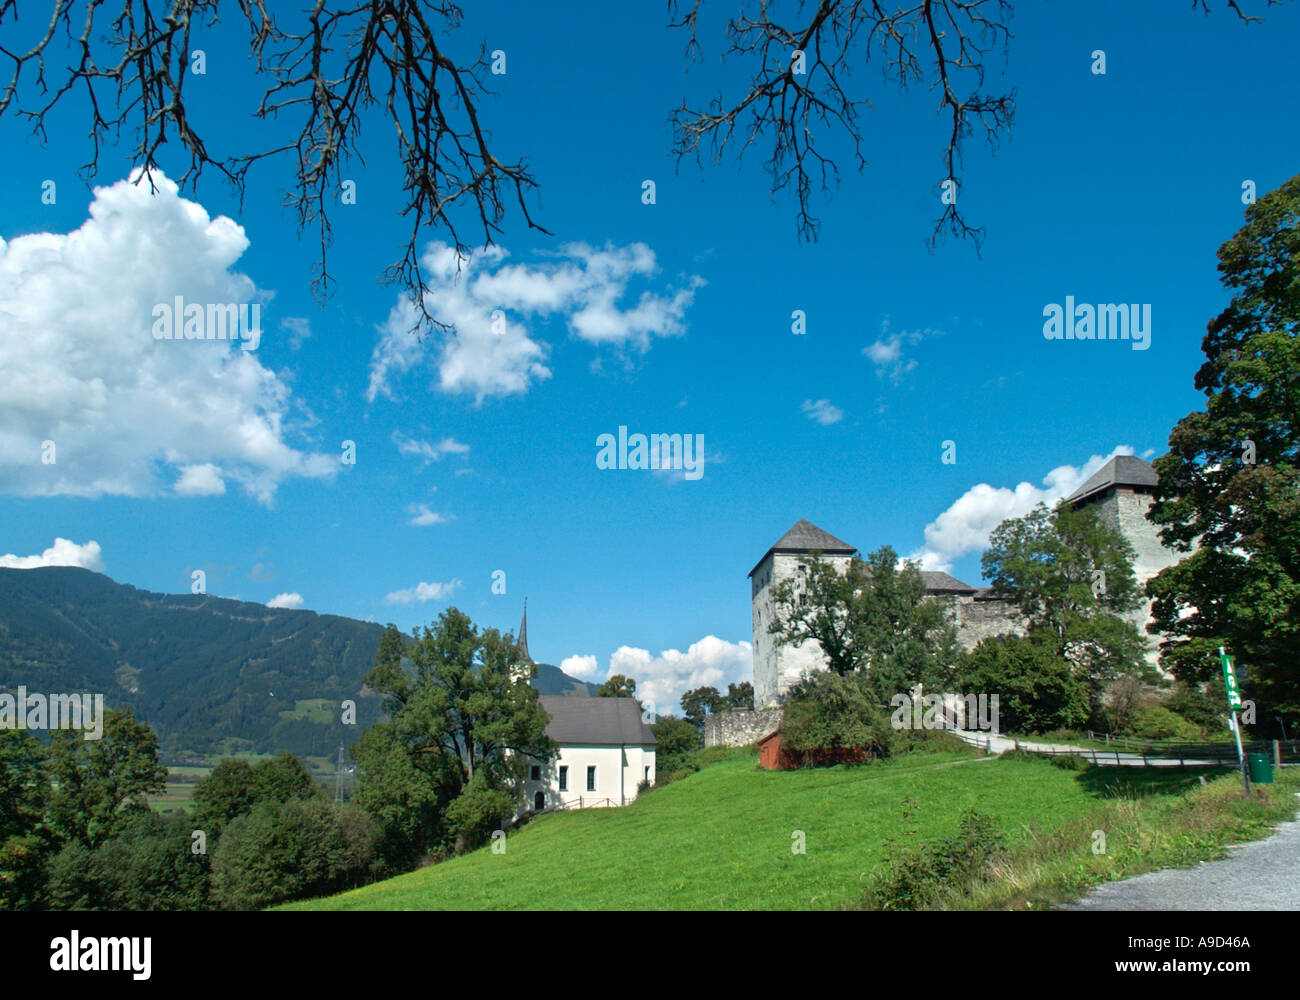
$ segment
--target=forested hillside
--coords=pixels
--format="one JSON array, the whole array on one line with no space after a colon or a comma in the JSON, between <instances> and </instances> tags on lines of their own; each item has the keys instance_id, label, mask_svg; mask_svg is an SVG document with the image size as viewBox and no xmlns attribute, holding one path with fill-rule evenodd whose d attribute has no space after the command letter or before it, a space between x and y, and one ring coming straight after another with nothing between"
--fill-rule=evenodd
<instances>
[{"instance_id":1,"label":"forested hillside","mask_svg":"<svg viewBox=\"0 0 1300 1000\"><path fill-rule=\"evenodd\" d=\"M271 609L262 604L201 595L169 595L140 590L78 567L51 567L27 570L0 569L0 690L12 691L22 684L31 692L103 692L108 707L130 707L158 732L163 752L249 749L258 751L332 755L339 742L351 744L380 712L379 699L362 690L362 679L373 664L382 626L307 610ZM540 665L536 685L546 694L590 694L588 687L548 665ZM357 701L357 726L341 725L340 705L346 698Z\"/></svg>"}]
</instances>

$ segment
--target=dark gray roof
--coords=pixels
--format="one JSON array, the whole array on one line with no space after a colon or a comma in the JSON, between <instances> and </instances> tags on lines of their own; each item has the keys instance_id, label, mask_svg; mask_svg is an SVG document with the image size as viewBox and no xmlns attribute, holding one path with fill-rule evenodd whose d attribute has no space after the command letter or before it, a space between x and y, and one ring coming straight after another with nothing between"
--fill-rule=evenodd
<instances>
[{"instance_id":1,"label":"dark gray roof","mask_svg":"<svg viewBox=\"0 0 1300 1000\"><path fill-rule=\"evenodd\" d=\"M825 554L854 554L857 549L835 537L805 519L800 519L769 549L750 572L750 577L768 556L775 552L786 553L801 553L819 551Z\"/></svg>"},{"instance_id":2,"label":"dark gray roof","mask_svg":"<svg viewBox=\"0 0 1300 1000\"><path fill-rule=\"evenodd\" d=\"M927 593L953 593L974 594L978 592L979 588L967 584L945 572L935 571L921 571Z\"/></svg>"},{"instance_id":3,"label":"dark gray roof","mask_svg":"<svg viewBox=\"0 0 1300 1000\"><path fill-rule=\"evenodd\" d=\"M1082 485L1066 499L1067 503L1076 504L1088 499L1114 486L1127 486L1154 487L1160 482L1152 465L1144 460L1135 456L1115 456L1108 461Z\"/></svg>"},{"instance_id":4,"label":"dark gray roof","mask_svg":"<svg viewBox=\"0 0 1300 1000\"><path fill-rule=\"evenodd\" d=\"M540 696L539 701L551 719L545 730L547 736L560 744L577 745L653 745L657 742L652 731L642 720L642 712L635 699L626 697L617 698L554 696Z\"/></svg>"}]
</instances>

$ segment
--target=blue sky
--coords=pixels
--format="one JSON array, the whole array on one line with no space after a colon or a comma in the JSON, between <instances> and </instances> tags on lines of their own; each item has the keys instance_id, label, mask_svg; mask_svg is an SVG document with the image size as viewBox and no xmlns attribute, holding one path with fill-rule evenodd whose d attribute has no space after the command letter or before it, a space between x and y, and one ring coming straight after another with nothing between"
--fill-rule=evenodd
<instances>
[{"instance_id":1,"label":"blue sky","mask_svg":"<svg viewBox=\"0 0 1300 1000\"><path fill-rule=\"evenodd\" d=\"M210 593L262 602L290 593L309 609L413 627L454 603L483 625L514 629L527 596L532 654L590 679L631 672L663 711L688 687L750 678L749 568L801 516L867 551L884 544L977 583L983 539L1000 518L1067 492L1117 448L1153 458L1176 420L1201 404L1192 384L1206 323L1224 304L1214 252L1242 223L1242 182L1270 191L1300 168L1293 104L1297 8L1269 9L1266 23L1244 26L1226 9L1207 17L1180 4L1021 5L1007 63L995 59L987 88L1017 87L1016 125L995 153L973 140L966 149L958 204L988 235L980 257L968 241L926 243L938 204L946 124L924 87L899 95L872 64L853 77L875 106L864 115L866 170L856 173L839 143L842 185L814 203L823 223L817 244L800 243L790 196L771 197L761 149L702 170L671 159L670 109L744 86L743 64L717 64L719 31L704 34L704 60L689 67L658 3L591 11L509 2L471 13L453 38L462 56L483 43L508 55L485 112L502 158L525 156L542 189L530 206L552 236L530 232L512 210L495 253L478 254L459 283L438 270L440 232L427 232L432 299L462 330L462 340L408 337L397 288L376 282L407 236L389 126L374 112L366 124L366 162L349 166L358 204L335 209L330 265L339 287L322 310L309 293L315 245L280 205L288 163L260 167L242 209L217 175L153 198L127 184L129 149L105 150L93 193L76 174L89 151L76 101L55 114L44 146L11 116L0 120L0 240L0 549L9 564L83 563L142 589L183 593L201 568ZM233 21L204 37L208 73L191 81L194 120L211 146L255 144L276 131L249 118L259 92ZM226 343L155 342L148 306L175 296L261 302L264 334L256 352ZM1132 302L1152 305L1151 344L1045 340L1042 309L1071 295L1081 303ZM596 437L619 430L703 435L702 478L596 468ZM44 440L59 446L55 466L38 460ZM1093 49L1106 51L1106 75L1091 72ZM793 311L805 311L807 334L791 333ZM355 442L356 464L340 463L343 441ZM43 181L56 181L56 204L42 203ZM504 311L504 335L488 328L494 308ZM656 204L642 204L645 179L656 182ZM956 443L956 464L941 462L943 441Z\"/></svg>"}]
</instances>

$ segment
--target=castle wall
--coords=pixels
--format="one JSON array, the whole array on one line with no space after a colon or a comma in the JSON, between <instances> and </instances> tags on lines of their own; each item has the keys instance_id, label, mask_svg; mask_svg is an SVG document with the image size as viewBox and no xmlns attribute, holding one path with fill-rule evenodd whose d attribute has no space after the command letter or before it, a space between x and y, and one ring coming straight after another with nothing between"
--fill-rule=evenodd
<instances>
[{"instance_id":1,"label":"castle wall","mask_svg":"<svg viewBox=\"0 0 1300 1000\"><path fill-rule=\"evenodd\" d=\"M1005 635L1024 635L1024 621L1017 608L1012 602L994 598L961 597L954 602L954 612L958 642L963 650L969 651L982 639Z\"/></svg>"},{"instance_id":2,"label":"castle wall","mask_svg":"<svg viewBox=\"0 0 1300 1000\"><path fill-rule=\"evenodd\" d=\"M719 746L742 747L756 742L779 728L783 712L781 708L751 711L737 710L724 711L710 715L705 719L704 736L705 746Z\"/></svg>"}]
</instances>

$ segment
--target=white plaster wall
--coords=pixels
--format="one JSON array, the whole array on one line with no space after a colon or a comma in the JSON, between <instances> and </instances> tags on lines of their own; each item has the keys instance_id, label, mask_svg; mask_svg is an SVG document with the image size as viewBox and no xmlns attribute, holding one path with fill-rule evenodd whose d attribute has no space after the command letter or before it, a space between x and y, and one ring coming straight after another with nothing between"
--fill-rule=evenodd
<instances>
[{"instance_id":1,"label":"white plaster wall","mask_svg":"<svg viewBox=\"0 0 1300 1000\"><path fill-rule=\"evenodd\" d=\"M648 768L651 785L656 781L654 746L629 745L622 748L618 746L562 746L556 760L542 766L540 781L529 779L524 782L525 810L533 810L537 790L545 793L546 808L569 808L628 804L637 797L637 789ZM596 791L588 791L586 783L587 766L595 764L596 768ZM568 790L561 792L559 786L559 767L568 765Z\"/></svg>"}]
</instances>

